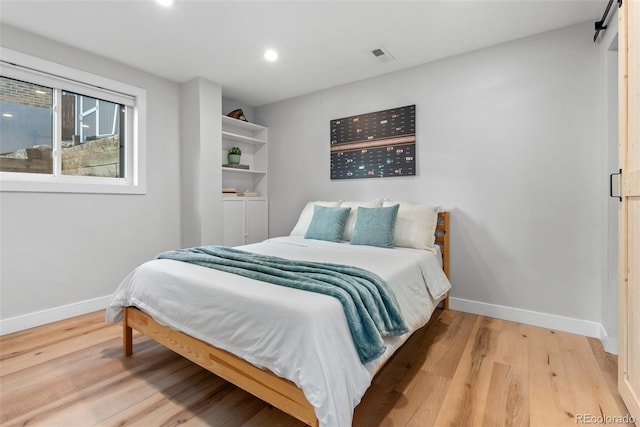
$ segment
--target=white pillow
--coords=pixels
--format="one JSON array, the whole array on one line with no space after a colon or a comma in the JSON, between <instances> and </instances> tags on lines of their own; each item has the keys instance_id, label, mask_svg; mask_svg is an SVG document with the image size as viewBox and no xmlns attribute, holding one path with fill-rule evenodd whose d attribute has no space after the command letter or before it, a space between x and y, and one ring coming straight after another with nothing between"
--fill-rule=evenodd
<instances>
[{"instance_id":1,"label":"white pillow","mask_svg":"<svg viewBox=\"0 0 640 427\"><path fill-rule=\"evenodd\" d=\"M353 231L355 224L357 213L357 207L373 208L377 208L382 206L382 201L380 198L379 200L367 201L343 201L339 207L350 207L351 211L347 220L344 232L341 240L349 241L351 240Z\"/></svg>"},{"instance_id":2,"label":"white pillow","mask_svg":"<svg viewBox=\"0 0 640 427\"><path fill-rule=\"evenodd\" d=\"M384 200L383 207L392 206L396 204L400 205L398 211L395 227L394 238L394 245L400 247L406 247L418 249L430 249L434 247L435 243L435 232L438 218L439 206L432 206L393 201L391 200Z\"/></svg>"},{"instance_id":3,"label":"white pillow","mask_svg":"<svg viewBox=\"0 0 640 427\"><path fill-rule=\"evenodd\" d=\"M316 204L327 207L340 207L341 201L332 202L324 201L315 201L311 202L308 202L305 207L302 211L296 224L292 231L291 230L290 236L295 236L304 237L311 221L313 216L314 211L314 207Z\"/></svg>"}]
</instances>

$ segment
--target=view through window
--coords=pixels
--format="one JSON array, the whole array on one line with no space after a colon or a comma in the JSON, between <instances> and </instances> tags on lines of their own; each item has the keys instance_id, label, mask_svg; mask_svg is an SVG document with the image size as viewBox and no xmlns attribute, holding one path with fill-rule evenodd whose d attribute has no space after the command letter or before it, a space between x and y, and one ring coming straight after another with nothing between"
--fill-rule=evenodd
<instances>
[{"instance_id":1,"label":"view through window","mask_svg":"<svg viewBox=\"0 0 640 427\"><path fill-rule=\"evenodd\" d=\"M123 178L125 169L124 128L126 107L120 104L69 91L37 85L32 83L0 76L0 171L31 173L71 175L118 178ZM52 154L58 145L60 150L59 168ZM59 135L60 141L56 144L55 135ZM58 103L61 108L53 108Z\"/></svg>"},{"instance_id":2,"label":"view through window","mask_svg":"<svg viewBox=\"0 0 640 427\"><path fill-rule=\"evenodd\" d=\"M0 84L0 171L34 173L53 174L52 152L53 146L53 89L22 81L1 76Z\"/></svg>"}]
</instances>

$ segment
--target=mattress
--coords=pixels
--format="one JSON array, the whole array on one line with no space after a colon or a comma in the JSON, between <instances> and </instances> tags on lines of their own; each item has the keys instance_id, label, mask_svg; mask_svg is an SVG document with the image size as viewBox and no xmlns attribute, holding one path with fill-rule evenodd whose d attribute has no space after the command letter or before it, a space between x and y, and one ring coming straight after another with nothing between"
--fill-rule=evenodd
<instances>
[{"instance_id":1,"label":"mattress","mask_svg":"<svg viewBox=\"0 0 640 427\"><path fill-rule=\"evenodd\" d=\"M446 296L450 285L441 268L437 252L405 248L388 249L306 239L288 236L266 240L260 243L238 247L246 251L299 260L348 264L374 272L386 280L396 297L403 317L410 330L406 335L385 338L386 350L382 356L364 365L360 361L353 343L340 301L329 296L275 285L200 266L172 260L160 259L147 262L130 273L116 290L106 313L107 322L121 321L123 307L134 306L149 314L158 322L218 347L291 381L301 388L315 412L321 426L350 426L354 409L369 386L374 375L411 334L426 323L440 300Z\"/></svg>"}]
</instances>

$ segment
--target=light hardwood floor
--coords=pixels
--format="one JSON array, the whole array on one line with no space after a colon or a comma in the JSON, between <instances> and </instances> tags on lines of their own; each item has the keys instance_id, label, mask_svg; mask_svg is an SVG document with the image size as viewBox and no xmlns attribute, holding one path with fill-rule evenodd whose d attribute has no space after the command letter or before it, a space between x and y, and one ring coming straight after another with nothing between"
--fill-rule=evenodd
<instances>
[{"instance_id":1,"label":"light hardwood floor","mask_svg":"<svg viewBox=\"0 0 640 427\"><path fill-rule=\"evenodd\" d=\"M605 353L597 340L575 335L453 311L437 310L429 326L415 333L376 377L355 412L354 426L576 426L576 416L622 416L628 413L616 390L616 357ZM122 358L121 326L103 323L103 311L90 314L5 336L0 339L0 425L89 426L166 426L175 425L200 426L301 426L299 422L137 333L134 337L134 356Z\"/></svg>"}]
</instances>

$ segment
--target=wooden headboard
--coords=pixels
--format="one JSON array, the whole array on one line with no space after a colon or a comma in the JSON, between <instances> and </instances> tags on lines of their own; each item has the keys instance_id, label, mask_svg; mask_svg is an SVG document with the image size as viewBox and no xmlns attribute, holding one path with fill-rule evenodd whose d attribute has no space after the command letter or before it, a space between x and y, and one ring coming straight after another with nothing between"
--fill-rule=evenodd
<instances>
[{"instance_id":1,"label":"wooden headboard","mask_svg":"<svg viewBox=\"0 0 640 427\"><path fill-rule=\"evenodd\" d=\"M443 264L443 269L448 278L449 276L449 212L438 212L438 220L436 230L436 244L440 246L442 256Z\"/></svg>"},{"instance_id":2,"label":"wooden headboard","mask_svg":"<svg viewBox=\"0 0 640 427\"><path fill-rule=\"evenodd\" d=\"M450 256L449 233L449 212L438 212L438 219L436 229L436 244L440 246L443 264L443 270L446 276L449 277L449 264ZM449 296L447 295L443 302L444 309L449 309Z\"/></svg>"}]
</instances>

